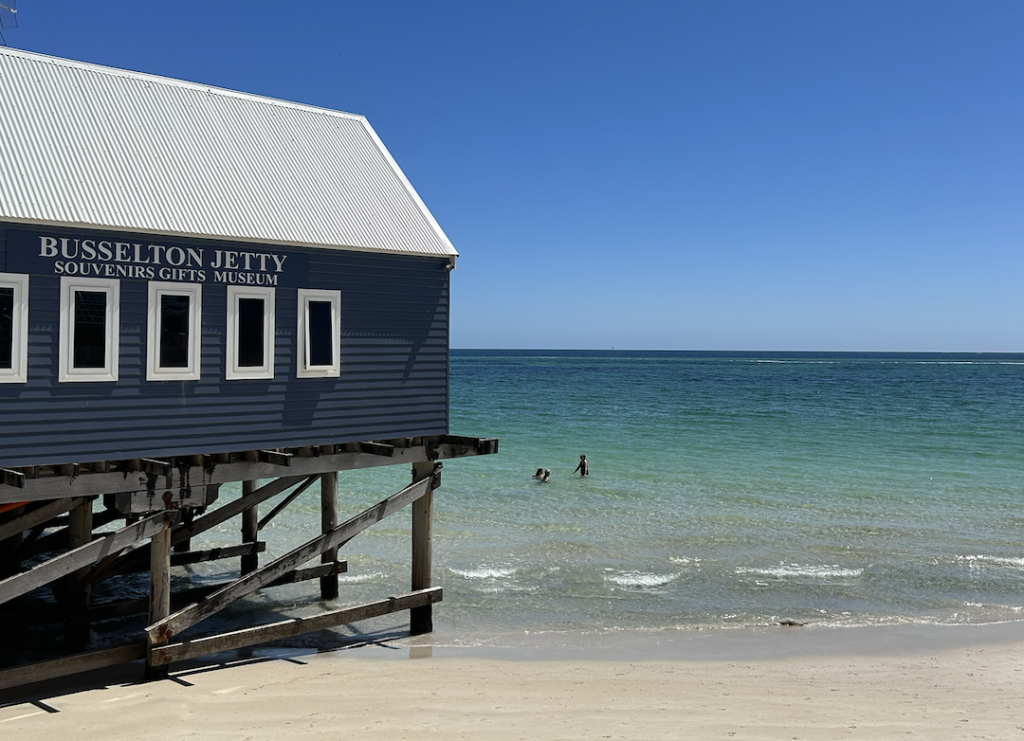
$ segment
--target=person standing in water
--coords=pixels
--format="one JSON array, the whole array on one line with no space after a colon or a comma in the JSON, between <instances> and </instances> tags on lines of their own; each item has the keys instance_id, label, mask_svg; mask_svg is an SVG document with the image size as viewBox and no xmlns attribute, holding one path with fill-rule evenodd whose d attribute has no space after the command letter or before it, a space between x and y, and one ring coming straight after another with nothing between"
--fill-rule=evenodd
<instances>
[{"instance_id":1,"label":"person standing in water","mask_svg":"<svg viewBox=\"0 0 1024 741\"><path fill-rule=\"evenodd\" d=\"M546 483L550 482L550 478L551 474L550 469L545 469L544 472L543 478L540 480L545 483Z\"/></svg>"},{"instance_id":2,"label":"person standing in water","mask_svg":"<svg viewBox=\"0 0 1024 741\"><path fill-rule=\"evenodd\" d=\"M580 458L580 462L576 468L573 473L580 472L581 476L585 477L589 475L589 465L586 459L586 455L581 453Z\"/></svg>"}]
</instances>

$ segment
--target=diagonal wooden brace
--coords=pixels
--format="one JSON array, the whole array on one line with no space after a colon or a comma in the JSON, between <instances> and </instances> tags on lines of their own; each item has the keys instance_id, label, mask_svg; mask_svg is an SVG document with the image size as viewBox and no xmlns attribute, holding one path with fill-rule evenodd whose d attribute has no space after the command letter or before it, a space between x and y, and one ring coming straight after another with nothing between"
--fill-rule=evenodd
<instances>
[{"instance_id":1,"label":"diagonal wooden brace","mask_svg":"<svg viewBox=\"0 0 1024 741\"><path fill-rule=\"evenodd\" d=\"M4 540L46 522L79 506L85 502L87 498L67 498L53 501L44 505L0 526L0 541Z\"/></svg>"},{"instance_id":2,"label":"diagonal wooden brace","mask_svg":"<svg viewBox=\"0 0 1024 741\"><path fill-rule=\"evenodd\" d=\"M246 496L233 501L196 519L192 523L175 528L172 534L171 542L172 546L190 539L236 516L245 509L260 503L282 492L298 483L305 481L306 476L280 478L272 481ZM129 553L125 554L106 570L107 576L141 570L148 563L150 544L147 543ZM315 481L316 477L310 477L309 482Z\"/></svg>"},{"instance_id":3,"label":"diagonal wooden brace","mask_svg":"<svg viewBox=\"0 0 1024 741\"><path fill-rule=\"evenodd\" d=\"M148 657L151 664L159 666L218 652L236 649L334 627L338 625L392 613L442 601L443 594L440 586L391 597L373 602L301 618L297 618L164 646L149 646Z\"/></svg>"},{"instance_id":4,"label":"diagonal wooden brace","mask_svg":"<svg viewBox=\"0 0 1024 741\"><path fill-rule=\"evenodd\" d=\"M218 612L239 599L263 587L289 571L330 549L335 548L369 527L433 490L436 476L435 472L359 514L331 530L243 577L195 604L189 606L147 627L146 632L150 646L163 644L179 633Z\"/></svg>"},{"instance_id":5,"label":"diagonal wooden brace","mask_svg":"<svg viewBox=\"0 0 1024 741\"><path fill-rule=\"evenodd\" d=\"M152 515L134 524L100 536L89 543L40 564L24 572L0 581L0 605L43 585L47 584L107 557L172 525L178 519L178 511L169 511Z\"/></svg>"},{"instance_id":6,"label":"diagonal wooden brace","mask_svg":"<svg viewBox=\"0 0 1024 741\"><path fill-rule=\"evenodd\" d=\"M173 533L171 543L175 545L206 531L238 515L244 510L252 507L304 481L307 487L316 480L318 476L292 476L279 478L266 484L252 492L248 495L233 501L197 519L189 525L178 529Z\"/></svg>"}]
</instances>

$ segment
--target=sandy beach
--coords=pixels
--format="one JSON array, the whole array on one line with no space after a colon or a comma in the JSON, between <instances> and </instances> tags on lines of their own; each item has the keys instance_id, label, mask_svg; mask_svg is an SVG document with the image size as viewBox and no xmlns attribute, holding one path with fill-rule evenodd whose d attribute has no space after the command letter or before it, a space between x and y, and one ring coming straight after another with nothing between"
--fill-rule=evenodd
<instances>
[{"instance_id":1,"label":"sandy beach","mask_svg":"<svg viewBox=\"0 0 1024 741\"><path fill-rule=\"evenodd\" d=\"M531 659L439 655L428 645L401 645L380 659L381 649L228 658L173 671L170 680L138 683L138 665L118 669L116 675L54 684L0 706L0 736L21 741L73 736L81 741L120 739L315 739L351 736L363 739L667 739L690 738L780 739L1024 739L1020 700L1024 684L1024 642L967 641L952 648L938 648L934 640L894 642L891 638L848 655L820 653L813 640L794 655L771 657L772 650L748 652L741 642L725 648L728 653L752 653L756 658L643 660ZM767 649L775 640L765 635L747 636L742 640Z\"/></svg>"}]
</instances>

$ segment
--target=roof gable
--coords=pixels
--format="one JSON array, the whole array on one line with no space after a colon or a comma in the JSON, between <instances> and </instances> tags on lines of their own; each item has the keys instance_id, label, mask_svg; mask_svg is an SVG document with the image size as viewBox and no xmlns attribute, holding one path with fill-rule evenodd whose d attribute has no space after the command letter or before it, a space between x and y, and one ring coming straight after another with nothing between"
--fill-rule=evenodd
<instances>
[{"instance_id":1,"label":"roof gable","mask_svg":"<svg viewBox=\"0 0 1024 741\"><path fill-rule=\"evenodd\" d=\"M241 241L453 257L457 253L364 117L170 79L0 48L0 162L3 179L0 220L97 228Z\"/></svg>"}]
</instances>

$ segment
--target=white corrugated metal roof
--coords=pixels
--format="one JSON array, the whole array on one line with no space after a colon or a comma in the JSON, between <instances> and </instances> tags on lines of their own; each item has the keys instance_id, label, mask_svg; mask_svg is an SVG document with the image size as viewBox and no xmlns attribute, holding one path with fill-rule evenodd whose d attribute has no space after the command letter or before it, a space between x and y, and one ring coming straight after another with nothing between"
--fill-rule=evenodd
<instances>
[{"instance_id":1,"label":"white corrugated metal roof","mask_svg":"<svg viewBox=\"0 0 1024 741\"><path fill-rule=\"evenodd\" d=\"M456 255L455 250L364 117L170 79L0 48L0 220L305 246L433 255Z\"/></svg>"}]
</instances>

